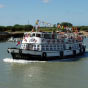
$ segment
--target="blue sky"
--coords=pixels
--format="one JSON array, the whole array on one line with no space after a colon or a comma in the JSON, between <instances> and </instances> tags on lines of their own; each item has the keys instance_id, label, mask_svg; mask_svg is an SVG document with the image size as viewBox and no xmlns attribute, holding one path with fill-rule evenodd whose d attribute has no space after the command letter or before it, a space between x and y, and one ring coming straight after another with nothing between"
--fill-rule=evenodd
<instances>
[{"instance_id":1,"label":"blue sky","mask_svg":"<svg viewBox=\"0 0 88 88\"><path fill-rule=\"evenodd\" d=\"M28 24L28 19L30 24L34 25L36 20L38 19L42 21L48 22L52 24L64 22L69 22L73 24L74 25L88 25L88 0L0 0L0 25L6 25L6 26L8 25L21 24L23 25Z\"/></svg>"}]
</instances>

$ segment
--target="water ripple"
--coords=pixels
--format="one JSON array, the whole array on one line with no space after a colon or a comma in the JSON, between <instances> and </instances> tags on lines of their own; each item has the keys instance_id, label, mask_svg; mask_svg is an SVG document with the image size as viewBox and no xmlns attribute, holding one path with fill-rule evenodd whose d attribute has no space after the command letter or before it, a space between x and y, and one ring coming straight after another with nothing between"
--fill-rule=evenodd
<instances>
[{"instance_id":1,"label":"water ripple","mask_svg":"<svg viewBox=\"0 0 88 88\"><path fill-rule=\"evenodd\" d=\"M47 61L34 61L22 60L19 59L19 60L14 59L10 58L5 58L4 57L3 62L14 63L23 63L21 64L30 63L37 63L35 62L42 63Z\"/></svg>"}]
</instances>

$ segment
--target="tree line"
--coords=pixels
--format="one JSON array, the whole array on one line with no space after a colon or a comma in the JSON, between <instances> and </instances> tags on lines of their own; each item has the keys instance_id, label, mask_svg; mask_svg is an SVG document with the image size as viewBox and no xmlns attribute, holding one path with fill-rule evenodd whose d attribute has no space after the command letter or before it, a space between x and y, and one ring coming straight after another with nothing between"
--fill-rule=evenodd
<instances>
[{"instance_id":1,"label":"tree line","mask_svg":"<svg viewBox=\"0 0 88 88\"><path fill-rule=\"evenodd\" d=\"M33 27L33 25L21 25L17 24L13 26L0 26L0 32L6 32L4 31L8 32L12 32L23 31L32 31ZM70 27L77 27L79 30L88 31L88 26L72 26L74 25L68 22L61 22L63 23L58 23L53 25L53 27L40 27L40 29L46 31L52 30L58 27L56 26L58 25Z\"/></svg>"},{"instance_id":2,"label":"tree line","mask_svg":"<svg viewBox=\"0 0 88 88\"><path fill-rule=\"evenodd\" d=\"M10 32L23 31L31 31L33 27L32 25L21 25L17 24L13 26L0 26L0 32L6 32L4 31Z\"/></svg>"}]
</instances>

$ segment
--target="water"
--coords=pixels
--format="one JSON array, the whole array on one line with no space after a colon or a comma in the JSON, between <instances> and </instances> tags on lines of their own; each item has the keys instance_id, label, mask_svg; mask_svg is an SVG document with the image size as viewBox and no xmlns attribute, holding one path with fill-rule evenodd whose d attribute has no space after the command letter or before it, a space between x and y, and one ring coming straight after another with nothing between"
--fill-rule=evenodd
<instances>
[{"instance_id":1,"label":"water","mask_svg":"<svg viewBox=\"0 0 88 88\"><path fill-rule=\"evenodd\" d=\"M0 43L0 88L88 88L88 53L86 52L84 56L78 57L81 58L77 61L71 61L67 60L57 61L42 62L34 61L36 62L22 60L16 61L18 60L13 60L10 55L10 54L7 53L7 48L13 46L13 47L16 46L16 43L6 42L2 42L4 43ZM85 41L86 46L87 44L88 45L88 40L87 38ZM88 49L88 47L87 45L87 49Z\"/></svg>"}]
</instances>

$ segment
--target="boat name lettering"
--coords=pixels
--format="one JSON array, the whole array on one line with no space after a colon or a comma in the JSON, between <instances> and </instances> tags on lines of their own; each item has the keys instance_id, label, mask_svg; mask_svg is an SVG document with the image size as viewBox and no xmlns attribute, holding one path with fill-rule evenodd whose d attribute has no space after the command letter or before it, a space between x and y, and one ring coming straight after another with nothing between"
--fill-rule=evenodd
<instances>
[{"instance_id":1,"label":"boat name lettering","mask_svg":"<svg viewBox=\"0 0 88 88\"><path fill-rule=\"evenodd\" d=\"M33 38L32 39L31 38L29 42L36 42L37 40Z\"/></svg>"}]
</instances>

